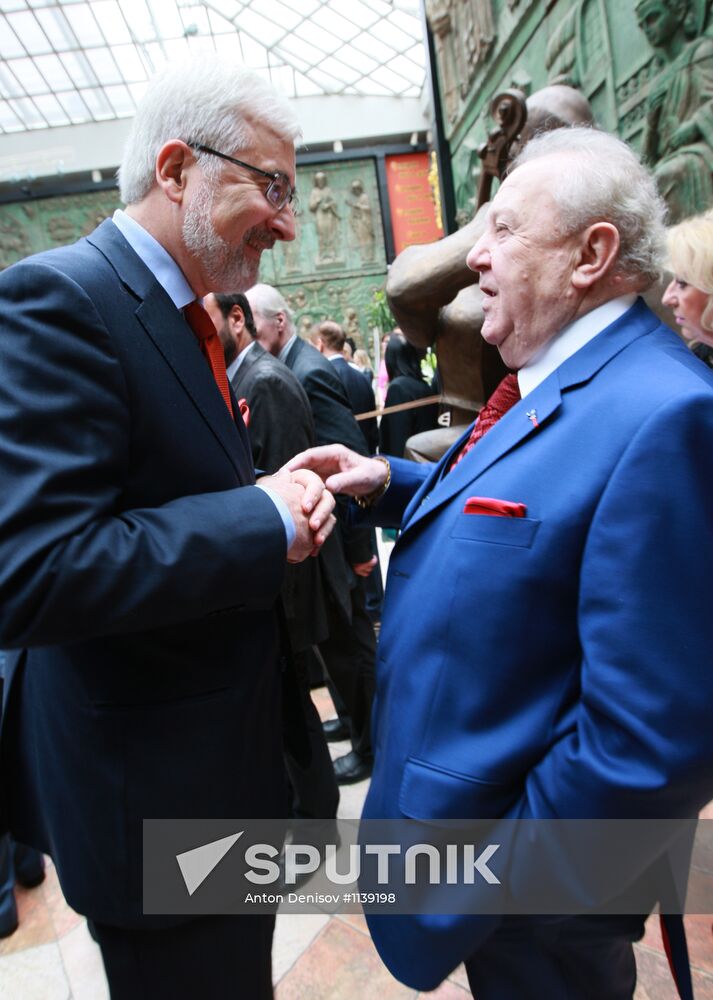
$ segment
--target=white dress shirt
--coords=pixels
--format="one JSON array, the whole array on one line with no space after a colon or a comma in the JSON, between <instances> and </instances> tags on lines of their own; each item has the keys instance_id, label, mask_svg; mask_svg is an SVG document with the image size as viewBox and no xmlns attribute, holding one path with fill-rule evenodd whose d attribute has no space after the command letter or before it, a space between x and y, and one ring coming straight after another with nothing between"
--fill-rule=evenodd
<instances>
[{"instance_id":1,"label":"white dress shirt","mask_svg":"<svg viewBox=\"0 0 713 1000\"><path fill-rule=\"evenodd\" d=\"M534 357L519 370L517 374L521 397L527 396L566 360L607 327L618 319L632 307L637 298L636 294L628 294L611 300L594 309L566 326L540 349Z\"/></svg>"}]
</instances>

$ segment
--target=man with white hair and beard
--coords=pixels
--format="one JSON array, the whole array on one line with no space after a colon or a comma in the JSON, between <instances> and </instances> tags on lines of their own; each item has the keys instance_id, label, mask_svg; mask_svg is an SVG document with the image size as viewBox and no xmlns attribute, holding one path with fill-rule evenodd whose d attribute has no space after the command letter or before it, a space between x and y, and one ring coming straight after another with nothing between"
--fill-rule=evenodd
<instances>
[{"instance_id":1,"label":"man with white hair and beard","mask_svg":"<svg viewBox=\"0 0 713 1000\"><path fill-rule=\"evenodd\" d=\"M118 176L125 208L83 241L21 261L0 276L2 386L0 390L0 643L9 653L3 730L3 812L17 838L52 854L68 904L92 920L114 999L271 997L272 916L145 917L142 907L142 819L147 818L285 817L281 690L293 682L281 651L276 607L287 561L298 562L317 551L331 529L333 500L314 474L280 472L256 482L247 433L227 381L221 342L199 299L209 291L243 289L255 282L262 250L293 237L296 120L287 104L259 77L203 57L168 71L150 85L135 118ZM287 729L298 754L306 736L297 717Z\"/></svg>"}]
</instances>

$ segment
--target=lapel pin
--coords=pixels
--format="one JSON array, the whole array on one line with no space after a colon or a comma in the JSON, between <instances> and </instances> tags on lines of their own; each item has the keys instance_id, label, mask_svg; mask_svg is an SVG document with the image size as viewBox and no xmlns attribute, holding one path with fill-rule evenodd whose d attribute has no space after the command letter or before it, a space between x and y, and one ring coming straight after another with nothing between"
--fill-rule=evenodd
<instances>
[{"instance_id":1,"label":"lapel pin","mask_svg":"<svg viewBox=\"0 0 713 1000\"><path fill-rule=\"evenodd\" d=\"M538 428L539 424L537 418L537 413L535 409L529 409L526 414L528 418L531 422L534 428Z\"/></svg>"}]
</instances>

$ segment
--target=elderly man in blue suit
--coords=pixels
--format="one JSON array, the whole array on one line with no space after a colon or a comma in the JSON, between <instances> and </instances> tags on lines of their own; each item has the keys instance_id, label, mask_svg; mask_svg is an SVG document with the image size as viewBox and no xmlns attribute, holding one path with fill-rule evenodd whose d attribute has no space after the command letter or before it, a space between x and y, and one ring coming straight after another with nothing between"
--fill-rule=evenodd
<instances>
[{"instance_id":1,"label":"elderly man in blue suit","mask_svg":"<svg viewBox=\"0 0 713 1000\"><path fill-rule=\"evenodd\" d=\"M149 917L142 910L142 819L286 816L281 691L291 680L280 643L277 606L287 561L297 562L316 552L331 528L333 502L316 475L310 481L282 472L257 482L239 403L230 392L220 340L199 299L210 290L243 288L255 281L262 251L294 236L295 140L300 130L289 105L255 75L203 56L169 70L150 84L135 117L119 173L125 208L77 244L23 260L0 275L0 642L9 652L3 738L3 806L15 837L52 855L67 902L93 921L114 1000L172 997L272 996L270 957L273 920L270 916ZM295 752L303 747L305 735L296 712L291 730Z\"/></svg>"},{"instance_id":2,"label":"elderly man in blue suit","mask_svg":"<svg viewBox=\"0 0 713 1000\"><path fill-rule=\"evenodd\" d=\"M496 346L511 371L469 430L436 467L357 456L335 446L304 453L293 465L318 470L331 490L352 493L376 523L402 527L389 570L380 648L374 722L376 760L365 818L631 818L694 817L713 794L713 652L709 630L713 552L713 384L708 371L638 298L659 273L663 210L652 179L626 144L604 133L578 128L538 137L527 146L490 205L485 231L467 257L484 294L483 338ZM369 918L376 945L393 974L415 988L432 988L463 960L477 1000L625 1000L634 994L635 970L631 942L642 934L644 915L553 918L382 915ZM632 844L610 860L617 890L623 893L667 853L667 838L652 833L645 850ZM576 872L589 898L610 913L593 865Z\"/></svg>"}]
</instances>

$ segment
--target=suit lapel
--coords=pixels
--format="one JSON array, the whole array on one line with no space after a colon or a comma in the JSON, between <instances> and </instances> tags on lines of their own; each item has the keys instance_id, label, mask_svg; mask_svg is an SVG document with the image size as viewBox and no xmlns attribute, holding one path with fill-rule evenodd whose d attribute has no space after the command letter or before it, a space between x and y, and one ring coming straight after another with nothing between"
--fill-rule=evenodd
<instances>
[{"instance_id":1,"label":"suit lapel","mask_svg":"<svg viewBox=\"0 0 713 1000\"><path fill-rule=\"evenodd\" d=\"M535 390L509 410L480 440L452 471L448 471L455 456L465 443L470 433L471 427L443 458L416 498L417 503L407 513L411 518L406 525L410 528L461 491L471 482L475 480L496 462L506 455L535 433L545 433L547 429L543 425L561 405L561 396L557 380L551 376ZM426 495L430 498L428 503L422 503L421 499Z\"/></svg>"},{"instance_id":2,"label":"suit lapel","mask_svg":"<svg viewBox=\"0 0 713 1000\"><path fill-rule=\"evenodd\" d=\"M646 305L642 298L638 298L634 305L622 316L564 362L554 374L558 376L561 388L565 390L589 380L614 357L638 338L652 332L663 325L658 318Z\"/></svg>"},{"instance_id":3,"label":"suit lapel","mask_svg":"<svg viewBox=\"0 0 713 1000\"><path fill-rule=\"evenodd\" d=\"M232 386L237 396L240 396L240 388L247 379L249 374L258 360L265 352L259 343L255 341L239 366L237 371L233 377Z\"/></svg>"},{"instance_id":4,"label":"suit lapel","mask_svg":"<svg viewBox=\"0 0 713 1000\"><path fill-rule=\"evenodd\" d=\"M203 356L194 334L163 288L127 243L115 225L107 220L88 239L109 261L126 287L140 300L135 313L140 324L153 342L209 426L239 475L244 476L247 467L252 468L248 438L241 420L233 421L217 388L212 373Z\"/></svg>"},{"instance_id":5,"label":"suit lapel","mask_svg":"<svg viewBox=\"0 0 713 1000\"><path fill-rule=\"evenodd\" d=\"M409 530L480 476L495 463L536 434L546 434L548 422L562 405L562 393L591 380L601 368L636 339L653 331L661 323L639 298L632 308L573 355L529 394L506 413L451 472L447 472L454 457L466 441L471 429L450 449L413 499L404 516L404 530Z\"/></svg>"},{"instance_id":6,"label":"suit lapel","mask_svg":"<svg viewBox=\"0 0 713 1000\"><path fill-rule=\"evenodd\" d=\"M303 343L297 335L286 356L282 359L284 364L291 370L294 370L299 356L301 352L302 345Z\"/></svg>"},{"instance_id":7,"label":"suit lapel","mask_svg":"<svg viewBox=\"0 0 713 1000\"><path fill-rule=\"evenodd\" d=\"M136 310L136 316L215 435L238 472L244 473L244 462L250 452L244 428L232 419L223 399L218 391L213 375L202 354L194 334L180 313L173 307L170 326L166 323L165 301L167 297L161 285L157 284ZM238 453L242 446L242 462ZM239 414L234 401L233 406L235 412Z\"/></svg>"},{"instance_id":8,"label":"suit lapel","mask_svg":"<svg viewBox=\"0 0 713 1000\"><path fill-rule=\"evenodd\" d=\"M153 285L157 284L155 277L129 245L118 229L111 220L105 220L87 239L111 264L123 284L138 298L145 298ZM172 306L170 299L166 294L167 302Z\"/></svg>"}]
</instances>

